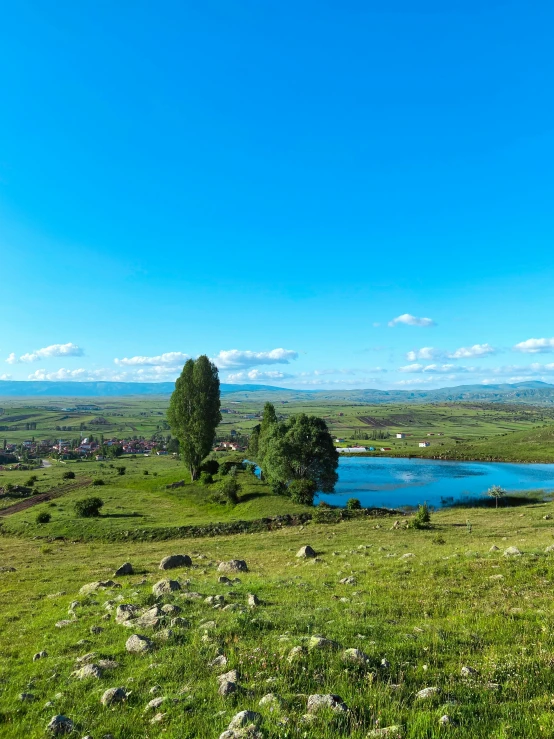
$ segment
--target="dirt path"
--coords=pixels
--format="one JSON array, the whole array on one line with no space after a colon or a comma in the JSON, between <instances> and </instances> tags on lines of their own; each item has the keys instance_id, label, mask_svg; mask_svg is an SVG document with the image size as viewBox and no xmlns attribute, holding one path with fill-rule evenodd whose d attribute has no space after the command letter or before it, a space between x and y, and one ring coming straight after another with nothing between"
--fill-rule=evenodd
<instances>
[{"instance_id":1,"label":"dirt path","mask_svg":"<svg viewBox=\"0 0 554 739\"><path fill-rule=\"evenodd\" d=\"M60 497L74 490L90 485L91 479L85 478L73 483L64 485L54 488L49 491L32 496L19 501L12 505L0 510L0 517L10 515L25 510L38 504L56 498Z\"/></svg>"}]
</instances>

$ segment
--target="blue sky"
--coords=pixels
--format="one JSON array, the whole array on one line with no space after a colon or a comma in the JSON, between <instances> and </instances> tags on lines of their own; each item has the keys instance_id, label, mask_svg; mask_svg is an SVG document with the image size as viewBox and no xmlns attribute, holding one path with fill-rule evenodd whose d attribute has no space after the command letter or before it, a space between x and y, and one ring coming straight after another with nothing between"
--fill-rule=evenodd
<instances>
[{"instance_id":1,"label":"blue sky","mask_svg":"<svg viewBox=\"0 0 554 739\"><path fill-rule=\"evenodd\" d=\"M554 120L552 32L553 4L498 1L279 2L251 0L190 2L32 2L24 0L4 6L0 28L0 315L0 378L173 380L186 357L206 353L218 362L223 380L301 387L424 387L537 379L554 382L554 212Z\"/></svg>"}]
</instances>

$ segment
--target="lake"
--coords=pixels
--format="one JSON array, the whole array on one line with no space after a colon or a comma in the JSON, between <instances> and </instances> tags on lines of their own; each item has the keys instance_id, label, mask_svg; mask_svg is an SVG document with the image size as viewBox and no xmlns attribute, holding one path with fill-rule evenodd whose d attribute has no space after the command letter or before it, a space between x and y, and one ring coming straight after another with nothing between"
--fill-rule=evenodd
<instances>
[{"instance_id":1,"label":"lake","mask_svg":"<svg viewBox=\"0 0 554 739\"><path fill-rule=\"evenodd\" d=\"M349 498L358 498L364 507L387 507L392 508L417 505L426 502L435 508L444 505L445 499L459 500L468 496L475 497L485 493L493 485L499 485L507 491L554 490L554 464L527 464L443 461L423 459L391 458L346 457L339 460L339 478L335 494L320 494L315 501L324 500L334 505L344 506Z\"/></svg>"}]
</instances>

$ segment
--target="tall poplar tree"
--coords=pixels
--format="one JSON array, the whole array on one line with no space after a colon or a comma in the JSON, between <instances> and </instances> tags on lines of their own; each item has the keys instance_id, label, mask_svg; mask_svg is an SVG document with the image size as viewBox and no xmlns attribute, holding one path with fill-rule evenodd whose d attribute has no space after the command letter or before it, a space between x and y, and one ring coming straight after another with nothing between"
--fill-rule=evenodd
<instances>
[{"instance_id":1,"label":"tall poplar tree","mask_svg":"<svg viewBox=\"0 0 554 739\"><path fill-rule=\"evenodd\" d=\"M188 466L193 481L197 479L200 465L212 448L217 426L221 420L220 405L220 384L217 367L205 355L201 355L196 360L190 359L185 363L180 377L176 380L175 389L171 397L167 416L173 435L179 439L182 458Z\"/></svg>"}]
</instances>

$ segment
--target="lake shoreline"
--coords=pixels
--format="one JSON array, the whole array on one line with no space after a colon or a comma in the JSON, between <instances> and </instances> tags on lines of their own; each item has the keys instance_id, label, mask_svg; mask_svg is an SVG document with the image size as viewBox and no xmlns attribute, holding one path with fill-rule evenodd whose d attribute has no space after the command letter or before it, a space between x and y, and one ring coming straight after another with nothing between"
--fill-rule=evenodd
<instances>
[{"instance_id":1,"label":"lake shoreline","mask_svg":"<svg viewBox=\"0 0 554 739\"><path fill-rule=\"evenodd\" d=\"M358 453L340 453L338 458L369 458L392 459L419 459L431 461L474 462L515 464L554 464L554 458L548 459L532 459L534 460L489 456L451 455L445 454L437 455L433 455L413 453L398 453L388 454L370 451Z\"/></svg>"}]
</instances>

